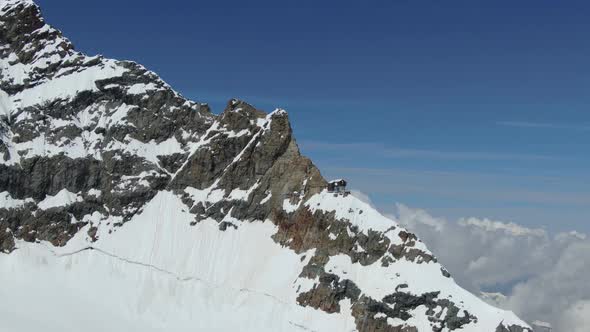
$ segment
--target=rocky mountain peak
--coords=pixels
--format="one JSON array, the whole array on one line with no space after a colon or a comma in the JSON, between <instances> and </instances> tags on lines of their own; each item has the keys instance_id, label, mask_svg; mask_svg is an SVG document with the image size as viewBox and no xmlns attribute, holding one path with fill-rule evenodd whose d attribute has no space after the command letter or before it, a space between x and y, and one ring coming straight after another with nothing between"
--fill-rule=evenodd
<instances>
[{"instance_id":1,"label":"rocky mountain peak","mask_svg":"<svg viewBox=\"0 0 590 332\"><path fill-rule=\"evenodd\" d=\"M69 41L43 21L38 7L31 1L0 0L0 173L0 274L45 278L56 283L37 291L33 305L40 305L44 298L55 298L54 289L77 289L80 280L92 280L92 287L80 291L93 302L108 301L100 289L119 289L125 296L112 302L129 305L105 317L119 318L139 329L140 322L181 322L188 316L211 328L230 327L232 320L241 328L251 323L251 329L332 331L337 330L382 331L528 331L528 326L511 313L493 308L458 286L420 239L350 194L328 192L325 180L310 159L300 154L286 111L280 109L267 113L241 100L231 98L222 114L214 115L206 104L185 99L155 74L137 63L77 53ZM254 319L261 308L268 309L267 324ZM169 298L167 294L178 288L184 291ZM218 317L223 308L231 308L227 315ZM110 285L105 274L119 281ZM56 315L67 313L68 302ZM16 301L25 295L9 293ZM33 265L35 273L22 272ZM49 263L27 265L29 261Z\"/></svg>"},{"instance_id":2,"label":"rocky mountain peak","mask_svg":"<svg viewBox=\"0 0 590 332\"><path fill-rule=\"evenodd\" d=\"M46 24L41 15L39 7L31 1L20 0L3 1L0 11L0 42L2 46L0 53L5 61L3 65L2 90L10 93L23 87L35 85L41 76L51 76L56 73L56 65L68 57L73 60L76 53L72 44L57 30ZM24 71L26 66L30 67L31 71ZM13 74L12 77L6 74Z\"/></svg>"}]
</instances>

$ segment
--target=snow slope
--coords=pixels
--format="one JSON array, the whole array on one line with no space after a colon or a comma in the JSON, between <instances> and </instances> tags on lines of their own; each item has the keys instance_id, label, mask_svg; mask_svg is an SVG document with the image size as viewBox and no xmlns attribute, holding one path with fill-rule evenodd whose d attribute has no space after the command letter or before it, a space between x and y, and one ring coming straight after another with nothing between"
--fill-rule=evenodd
<instances>
[{"instance_id":1,"label":"snow slope","mask_svg":"<svg viewBox=\"0 0 590 332\"><path fill-rule=\"evenodd\" d=\"M220 232L216 220L207 220L193 227L182 221L192 219L183 203L173 193L161 192L149 203L143 213L105 240L93 244L93 250L87 249L89 245L82 232L65 247L55 248L47 243L32 244L22 241L13 254L0 256L0 282L14 286L0 290L3 300L0 305L3 326L10 326L25 331L43 327L44 332L85 326L87 331L103 331L109 329L125 331L211 330L272 331L301 330L300 326L319 331L333 330L344 331L354 330L354 321L344 309L343 313L330 315L310 308L299 307L295 301L299 270L312 258L309 253L297 254L276 244L270 237L274 232L275 226L268 222L243 223L236 231ZM68 312L71 319L64 321L62 311Z\"/></svg>"},{"instance_id":2,"label":"snow slope","mask_svg":"<svg viewBox=\"0 0 590 332\"><path fill-rule=\"evenodd\" d=\"M162 331L166 330L227 331L231 330L252 331L356 331L354 320L350 315L350 300L342 300L342 313L330 314L295 304L298 292L311 286L307 280L297 277L313 255L313 251L297 254L271 240L277 228L270 222L240 222L238 229L220 232L216 220L206 220L193 227L188 224L192 217L179 197L169 192L161 192L147 204L143 212L115 232L93 244L82 231L64 247L54 247L47 242L31 243L19 241L17 250L9 255L0 255L0 283L12 285L1 289L0 311L4 328L10 326L10 331L33 331L41 328L45 331L70 330L84 325L86 331L103 331L109 329L124 331ZM492 331L502 318L506 324L523 324L513 314L491 307L459 287L450 279L432 277L438 274L439 264L416 265L403 260L385 269L376 263L365 267L351 263L348 255L332 256L327 268L350 278L366 293L374 297L390 292L400 283L409 283L415 293L439 290L465 302L464 309L481 314L478 324L466 327L461 331ZM417 326L420 331L431 329L429 322L418 315L407 322L391 322ZM369 206L350 195L344 200L354 207L361 207L372 213ZM359 223L371 223L368 218ZM69 312L66 320L62 312Z\"/></svg>"}]
</instances>

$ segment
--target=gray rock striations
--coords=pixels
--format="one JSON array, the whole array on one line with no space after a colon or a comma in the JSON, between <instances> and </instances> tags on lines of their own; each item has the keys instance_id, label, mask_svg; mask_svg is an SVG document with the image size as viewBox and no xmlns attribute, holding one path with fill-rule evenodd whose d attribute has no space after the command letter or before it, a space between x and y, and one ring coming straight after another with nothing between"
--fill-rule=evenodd
<instances>
[{"instance_id":1,"label":"gray rock striations","mask_svg":"<svg viewBox=\"0 0 590 332\"><path fill-rule=\"evenodd\" d=\"M25 0L1 0L0 6L0 250L6 255L18 249L18 242L49 242L55 246L63 246L79 232L86 232L89 242L100 241L100 220L109 220L110 233L122 227L145 207L159 192L168 191L179 197L193 217L192 226L210 218L218 222L220 232L237 231L242 222L264 221L273 223L278 231L271 238L278 244L299 254L314 252L299 277L316 281L310 289L298 289L297 304L330 313L340 312L342 300L350 300L352 316L359 331L418 331L412 322L416 319L426 320L433 331L451 331L477 324L480 312L471 312L455 299L437 292L416 293L411 284L392 282L393 288L377 297L363 289L357 280L330 268L330 262L336 255L345 256L358 266L394 269L397 261L413 265L413 269L436 264L436 278L453 280L415 235L400 228L393 222L387 229L365 229L354 222L355 218L372 218L365 211L347 207L346 216L311 202L325 191L327 183L311 161L300 154L286 112L279 109L267 114L242 101L231 99L222 114L214 115L206 104L189 101L173 90L154 73L133 62L107 59L100 56L89 57L77 51L61 32L46 24L36 4ZM527 326L509 325L499 320L490 331L530 331Z\"/></svg>"}]
</instances>

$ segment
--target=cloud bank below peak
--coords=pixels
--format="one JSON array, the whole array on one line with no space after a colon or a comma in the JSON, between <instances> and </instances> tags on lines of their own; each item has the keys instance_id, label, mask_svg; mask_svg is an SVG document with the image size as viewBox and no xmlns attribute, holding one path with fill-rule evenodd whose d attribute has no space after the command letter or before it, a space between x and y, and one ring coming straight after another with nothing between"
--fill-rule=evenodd
<instances>
[{"instance_id":1,"label":"cloud bank below peak","mask_svg":"<svg viewBox=\"0 0 590 332\"><path fill-rule=\"evenodd\" d=\"M411 208L402 204L397 204L393 217L401 224L417 234L437 256L450 272L460 285L477 294L488 294L482 298L495 305L511 310L528 321L538 320L551 322L556 330L579 332L586 331L589 323L590 311L590 287L584 277L590 274L590 240L585 234L574 231L558 233L553 235L541 228L528 228L517 224L478 218L464 218L452 221L434 217L424 210Z\"/></svg>"}]
</instances>

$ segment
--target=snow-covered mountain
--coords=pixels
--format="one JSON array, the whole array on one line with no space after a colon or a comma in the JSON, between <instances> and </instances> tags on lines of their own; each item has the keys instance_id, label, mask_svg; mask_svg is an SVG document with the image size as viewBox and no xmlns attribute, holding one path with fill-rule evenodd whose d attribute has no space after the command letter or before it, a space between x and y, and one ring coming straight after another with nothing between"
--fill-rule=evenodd
<instances>
[{"instance_id":1,"label":"snow-covered mountain","mask_svg":"<svg viewBox=\"0 0 590 332\"><path fill-rule=\"evenodd\" d=\"M240 100L231 100L222 114L213 115L206 104L186 100L158 77L137 63L87 56L77 51L61 32L44 23L38 7L29 0L0 0L0 263L0 331L229 331L481 331L514 332L530 331L529 327L512 313L492 307L458 286L425 245L416 237L354 196L327 193L327 183L312 162L300 153L284 109L267 114Z\"/></svg>"}]
</instances>

